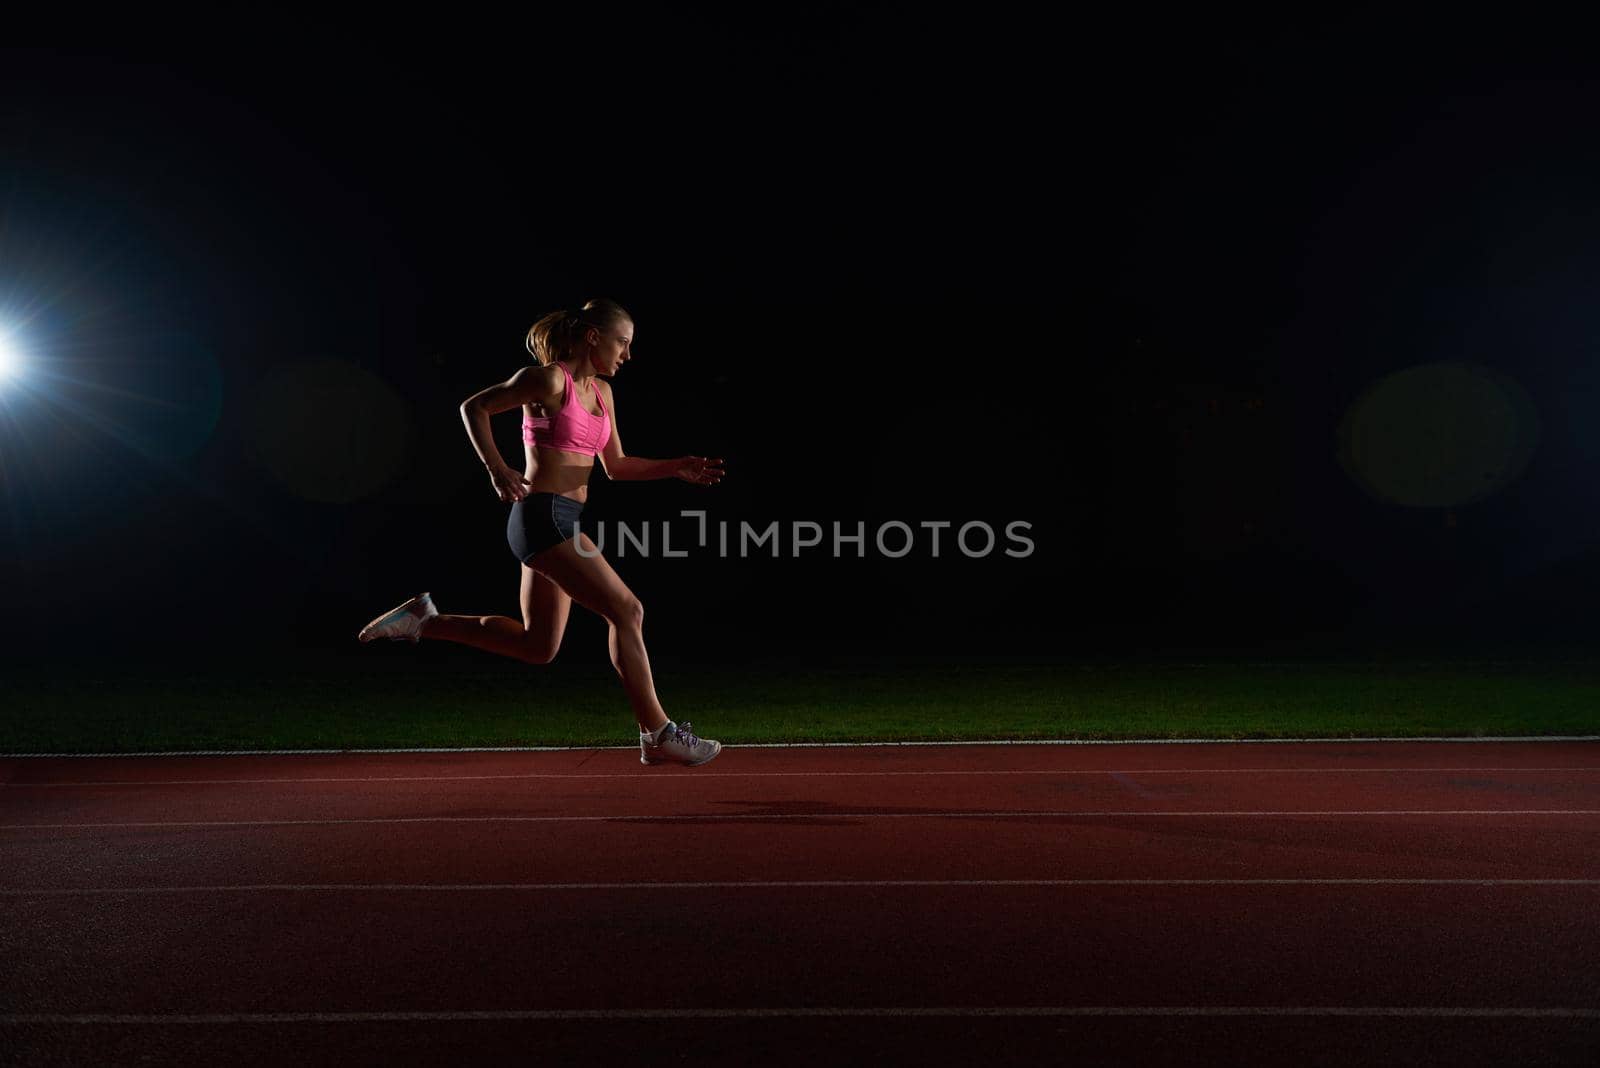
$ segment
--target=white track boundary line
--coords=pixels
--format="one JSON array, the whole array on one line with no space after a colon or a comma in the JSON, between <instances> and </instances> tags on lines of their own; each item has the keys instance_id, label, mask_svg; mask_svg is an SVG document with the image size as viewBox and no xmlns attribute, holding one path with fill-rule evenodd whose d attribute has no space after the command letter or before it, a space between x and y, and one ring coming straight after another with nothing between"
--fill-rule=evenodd
<instances>
[{"instance_id":1,"label":"white track boundary line","mask_svg":"<svg viewBox=\"0 0 1600 1068\"><path fill-rule=\"evenodd\" d=\"M667 817L675 822L694 821L736 822L802 820L1103 818L1163 817L1210 818L1259 817L1467 816L1597 816L1600 810L1231 810L1200 811L1164 810L1076 811L817 812L807 813L714 813L662 815L658 813L639 814L451 817L441 816L219 821L145 821L76 823L0 824L0 831L141 828L323 826L344 825L407 824L658 822Z\"/></svg>"},{"instance_id":2,"label":"white track boundary line","mask_svg":"<svg viewBox=\"0 0 1600 1068\"><path fill-rule=\"evenodd\" d=\"M106 1024L129 1025L316 1023L676 1020L686 1018L715 1019L835 1018L1200 1017L1332 1017L1600 1019L1600 1009L1569 1007L1300 1006L1153 1006L839 1007L606 1009L398 1012L334 1012L174 1014L62 1013L0 1014L0 1025Z\"/></svg>"},{"instance_id":3,"label":"white track boundary line","mask_svg":"<svg viewBox=\"0 0 1600 1068\"><path fill-rule=\"evenodd\" d=\"M1261 878L1253 879L1203 878L1156 879L888 880L723 881L484 884L268 884L147 887L0 889L0 897L120 896L125 895L291 892L541 892L619 890L649 891L725 889L1007 888L1083 888L1197 886L1235 887L1296 886L1337 887L1396 886L1457 887L1600 887L1600 879Z\"/></svg>"},{"instance_id":4,"label":"white track boundary line","mask_svg":"<svg viewBox=\"0 0 1600 1068\"><path fill-rule=\"evenodd\" d=\"M725 745L726 749L778 748L783 749L984 746L1199 745L1350 744L1385 742L1430 743L1459 743L1600 742L1600 735L1576 736L1369 737L1325 737L1249 739L1209 738L973 740L961 741L804 742L786 743L744 743ZM188 750L144 752L0 753L0 759L94 759L159 757L224 756L520 752L588 752L636 749L634 745L610 746L440 747L246 750Z\"/></svg>"},{"instance_id":5,"label":"white track boundary line","mask_svg":"<svg viewBox=\"0 0 1600 1068\"><path fill-rule=\"evenodd\" d=\"M710 769L690 777L634 772L505 773L501 774L334 777L288 777L188 780L105 780L22 782L0 782L0 788L57 788L70 787L402 782L437 782L505 780L622 779L643 782L683 782L738 778L792 778L962 776L1047 776L1256 774L1403 773L1509 773L1600 772L1600 766L1526 767L1465 767L1287 768L1249 768L977 770L819 771L725 772Z\"/></svg>"}]
</instances>

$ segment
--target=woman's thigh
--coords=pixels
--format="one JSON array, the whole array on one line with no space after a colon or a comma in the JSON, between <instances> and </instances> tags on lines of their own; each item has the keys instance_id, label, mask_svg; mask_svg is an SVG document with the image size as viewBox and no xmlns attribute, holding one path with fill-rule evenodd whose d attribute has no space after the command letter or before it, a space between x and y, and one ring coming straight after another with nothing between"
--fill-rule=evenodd
<instances>
[{"instance_id":1,"label":"woman's thigh","mask_svg":"<svg viewBox=\"0 0 1600 1068\"><path fill-rule=\"evenodd\" d=\"M551 579L527 565L521 567L521 606L525 630L530 634L544 634L549 636L553 647L558 647L568 620L572 598Z\"/></svg>"},{"instance_id":2,"label":"woman's thigh","mask_svg":"<svg viewBox=\"0 0 1600 1068\"><path fill-rule=\"evenodd\" d=\"M571 538L536 555L530 562L531 567L552 580L572 599L614 623L621 621L632 612L637 601L632 592L604 558L588 535L580 533L577 538Z\"/></svg>"}]
</instances>

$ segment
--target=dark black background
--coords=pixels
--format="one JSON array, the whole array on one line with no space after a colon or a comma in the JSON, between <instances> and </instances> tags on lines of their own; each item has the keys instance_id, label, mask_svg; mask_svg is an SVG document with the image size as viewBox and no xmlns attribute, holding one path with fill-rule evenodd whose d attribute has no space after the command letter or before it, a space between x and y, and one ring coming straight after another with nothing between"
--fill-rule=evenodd
<instances>
[{"instance_id":1,"label":"dark black background","mask_svg":"<svg viewBox=\"0 0 1600 1068\"><path fill-rule=\"evenodd\" d=\"M264 24L214 37L150 32L91 43L19 42L0 51L0 316L31 352L30 378L0 388L6 654L172 657L356 652L354 631L376 612L426 588L445 611L515 614L518 567L503 543L503 513L459 424L459 401L524 364L523 333L544 312L607 295L635 314L635 357L614 382L620 429L631 455L725 457L724 484L593 482L590 516L636 523L698 507L733 522L1029 521L1032 557L911 556L612 559L644 601L651 649L715 655L1014 651L1582 646L1591 638L1597 516L1590 490L1600 267L1600 153L1592 136L1600 79L1575 25L1350 12L1300 23L1149 15L1051 22L993 7L940 15L912 6L811 5L790 15L535 12L516 23ZM1524 471L1486 499L1412 508L1371 494L1338 461L1339 422L1372 384L1401 369L1447 361L1491 368L1520 385L1538 413L1539 442ZM567 648L604 658L603 626L576 619ZM515 417L500 417L501 449L521 462ZM293 369L331 360L342 379L308 379Z\"/></svg>"}]
</instances>

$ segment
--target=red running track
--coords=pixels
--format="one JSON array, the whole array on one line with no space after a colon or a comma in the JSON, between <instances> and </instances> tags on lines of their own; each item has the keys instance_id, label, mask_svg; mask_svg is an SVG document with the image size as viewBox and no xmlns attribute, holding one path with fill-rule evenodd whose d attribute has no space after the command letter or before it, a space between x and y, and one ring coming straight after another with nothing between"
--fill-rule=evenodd
<instances>
[{"instance_id":1,"label":"red running track","mask_svg":"<svg viewBox=\"0 0 1600 1068\"><path fill-rule=\"evenodd\" d=\"M731 749L706 769L643 768L632 751L0 760L0 1062L30 1064L161 1062L439 1063L486 1059L796 1064L886 1057L923 1060L1305 1063L1593 1063L1600 1038L1600 743L1338 743L1276 744Z\"/></svg>"}]
</instances>

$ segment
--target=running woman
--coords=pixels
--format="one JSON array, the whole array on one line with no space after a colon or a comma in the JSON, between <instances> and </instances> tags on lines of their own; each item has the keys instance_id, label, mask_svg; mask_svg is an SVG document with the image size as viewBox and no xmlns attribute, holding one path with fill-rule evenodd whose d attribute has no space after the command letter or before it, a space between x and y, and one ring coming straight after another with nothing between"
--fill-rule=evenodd
<instances>
[{"instance_id":1,"label":"running woman","mask_svg":"<svg viewBox=\"0 0 1600 1068\"><path fill-rule=\"evenodd\" d=\"M609 650L640 728L641 763L704 764L719 755L721 743L693 735L690 724L670 721L658 700L642 635L643 606L600 553L590 538L577 529L594 463L597 457L612 480L678 478L696 485L714 485L723 477L722 460L693 456L654 460L627 456L620 442L610 379L632 356L633 318L614 301L592 300L577 311L556 311L531 326L525 344L538 363L468 398L460 407L467 434L485 466L497 497L511 505L506 538L521 566L521 623L508 617L440 614L426 591L371 622L357 636L364 642L380 638L415 641L424 638L454 641L535 664L548 664L558 652L573 599L609 623ZM490 416L518 408L522 411L526 466L521 473L506 464L492 437Z\"/></svg>"}]
</instances>

